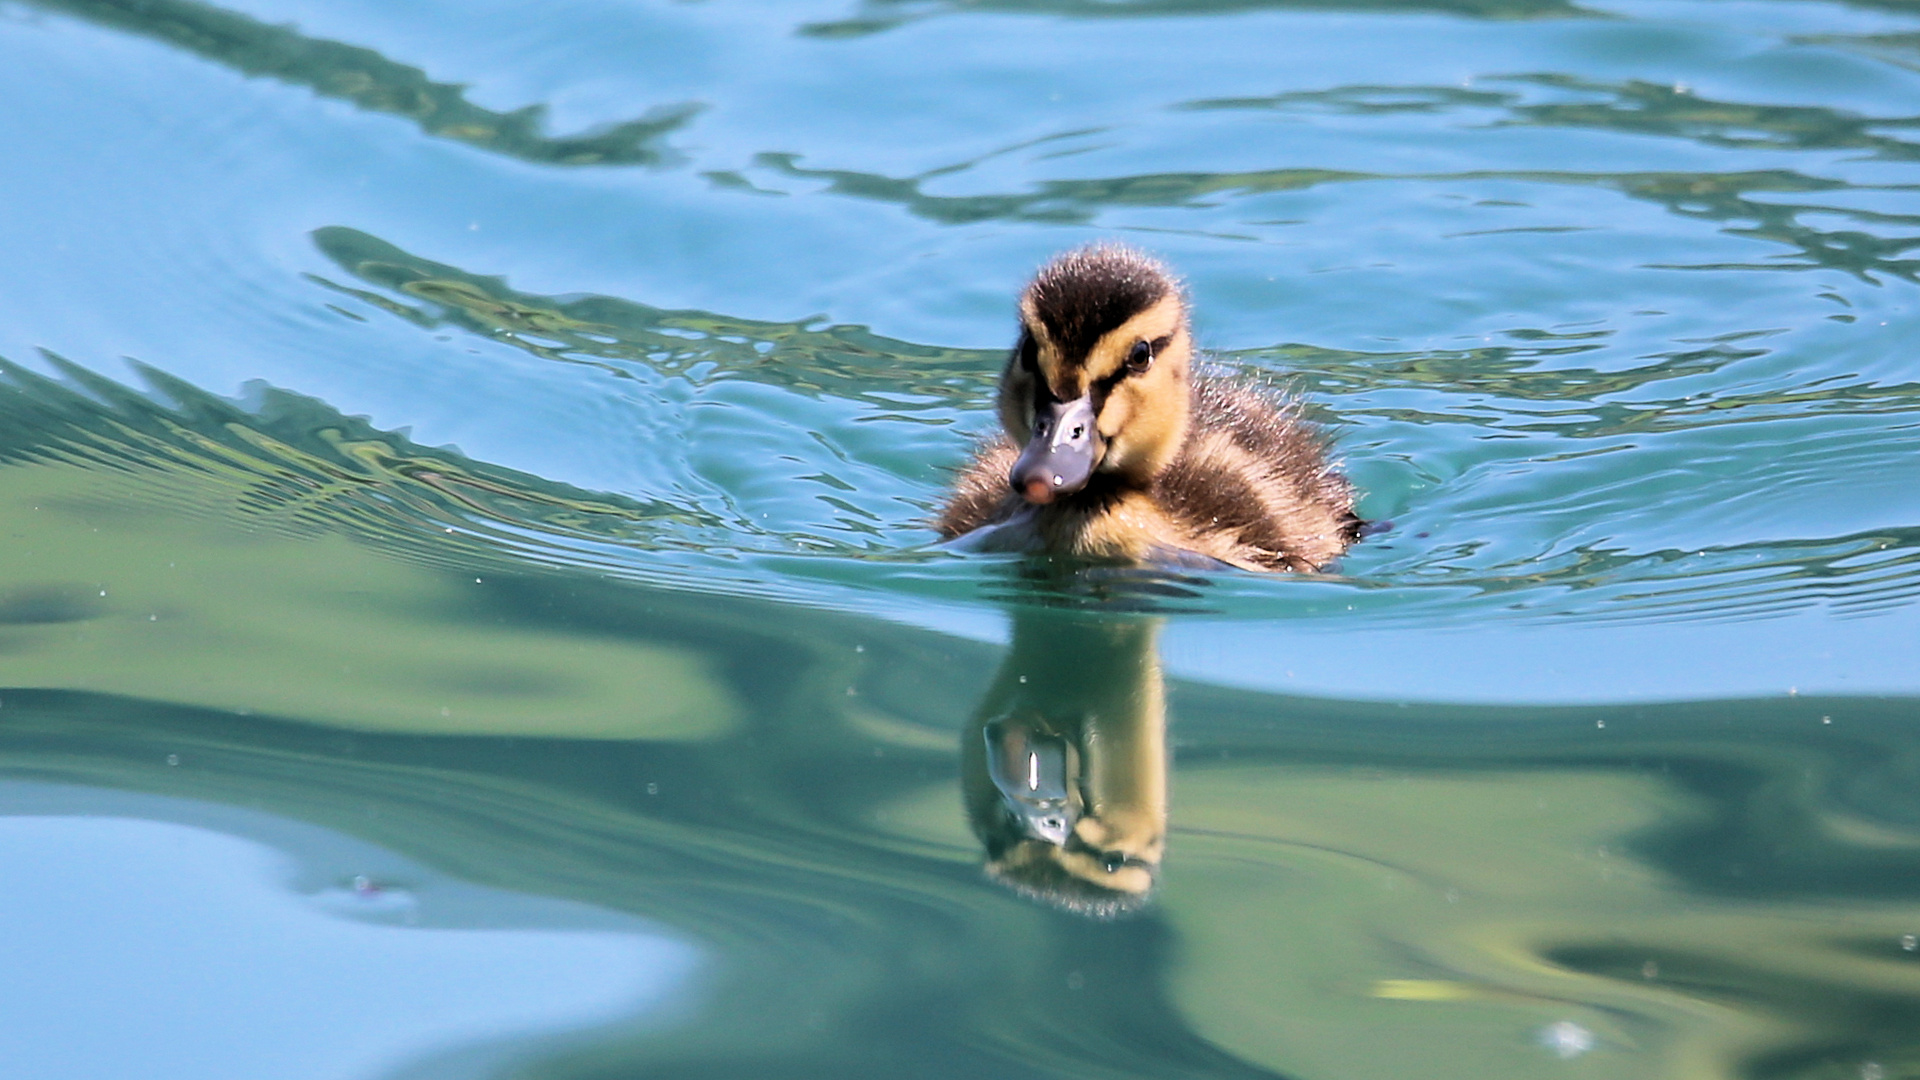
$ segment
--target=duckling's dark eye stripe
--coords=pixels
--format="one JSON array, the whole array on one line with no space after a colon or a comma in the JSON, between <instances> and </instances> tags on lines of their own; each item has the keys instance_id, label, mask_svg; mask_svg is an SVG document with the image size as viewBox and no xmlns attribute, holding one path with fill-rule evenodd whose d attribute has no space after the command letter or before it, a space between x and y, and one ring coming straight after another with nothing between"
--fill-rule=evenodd
<instances>
[{"instance_id":1,"label":"duckling's dark eye stripe","mask_svg":"<svg viewBox=\"0 0 1920 1080\"><path fill-rule=\"evenodd\" d=\"M1016 348L1016 362L1020 368L1030 373L1036 372L1038 367L1037 356L1037 343L1033 336L1023 330Z\"/></svg>"},{"instance_id":2,"label":"duckling's dark eye stripe","mask_svg":"<svg viewBox=\"0 0 1920 1080\"><path fill-rule=\"evenodd\" d=\"M1111 373L1095 382L1090 389L1096 411L1115 386L1136 372L1129 366L1129 362L1123 362Z\"/></svg>"}]
</instances>

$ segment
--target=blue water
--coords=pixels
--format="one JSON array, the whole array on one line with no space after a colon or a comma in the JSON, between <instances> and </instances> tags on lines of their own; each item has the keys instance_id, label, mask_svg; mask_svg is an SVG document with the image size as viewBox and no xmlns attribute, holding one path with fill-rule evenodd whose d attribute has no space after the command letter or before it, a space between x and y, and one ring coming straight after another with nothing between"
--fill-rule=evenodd
<instances>
[{"instance_id":1,"label":"blue water","mask_svg":"<svg viewBox=\"0 0 1920 1080\"><path fill-rule=\"evenodd\" d=\"M1920 320L1920 16L1904 3L1225 2L419 3L0 0L0 801L26 951L0 966L0 1046L46 1075L583 1076L665 1075L1920 1076L1920 745L1911 728L1920 689L1920 381L1908 345ZM1378 532L1323 575L1049 580L1018 560L945 551L925 523L979 436L1025 275L1059 249L1112 237L1152 250L1184 274L1212 362L1284 388L1326 429ZM991 881L963 799L982 720L1008 692L1069 708L1048 648L1132 702L1123 730L1168 732L1170 828L1154 894L1127 920L1089 921Z\"/></svg>"}]
</instances>

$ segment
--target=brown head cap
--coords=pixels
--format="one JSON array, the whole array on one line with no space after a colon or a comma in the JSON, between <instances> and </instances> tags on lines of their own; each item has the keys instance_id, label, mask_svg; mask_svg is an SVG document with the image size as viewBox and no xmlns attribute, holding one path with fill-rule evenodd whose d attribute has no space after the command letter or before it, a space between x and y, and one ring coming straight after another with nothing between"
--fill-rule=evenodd
<instances>
[{"instance_id":1,"label":"brown head cap","mask_svg":"<svg viewBox=\"0 0 1920 1080\"><path fill-rule=\"evenodd\" d=\"M1101 244L1068 251L1043 266L1027 288L1022 306L1030 322L1036 323L1066 363L1080 362L1101 338L1169 295L1179 293L1178 282L1164 265L1139 251L1120 245Z\"/></svg>"}]
</instances>

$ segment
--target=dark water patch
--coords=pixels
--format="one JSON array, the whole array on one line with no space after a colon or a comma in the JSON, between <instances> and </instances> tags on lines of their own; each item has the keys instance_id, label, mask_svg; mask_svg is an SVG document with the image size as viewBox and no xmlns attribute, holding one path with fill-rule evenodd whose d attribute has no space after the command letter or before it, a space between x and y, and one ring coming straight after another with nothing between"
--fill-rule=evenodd
<instances>
[{"instance_id":1,"label":"dark water patch","mask_svg":"<svg viewBox=\"0 0 1920 1080\"><path fill-rule=\"evenodd\" d=\"M0 591L0 625L33 626L78 622L97 616L103 610L98 589L80 585L43 585Z\"/></svg>"},{"instance_id":2,"label":"dark water patch","mask_svg":"<svg viewBox=\"0 0 1920 1080\"><path fill-rule=\"evenodd\" d=\"M620 376L629 363L700 383L722 378L745 379L808 395L830 394L911 415L956 403L985 400L999 352L920 345L879 336L861 326L821 325L823 318L781 324L701 311L659 309L637 301L599 295L561 299L516 292L500 278L483 276L416 256L367 234L340 226L315 231L314 242L351 276L424 306L415 306L382 293L353 288L348 294L424 328L451 325L507 343L543 358L595 365Z\"/></svg>"},{"instance_id":3,"label":"dark water patch","mask_svg":"<svg viewBox=\"0 0 1920 1080\"><path fill-rule=\"evenodd\" d=\"M1261 97L1199 99L1176 107L1185 110L1247 110L1367 116L1403 113L1468 113L1472 110L1499 110L1487 116L1489 127L1575 128L1674 138L1725 149L1805 151L1867 150L1878 160L1908 161L1920 155L1920 144L1893 134L1920 128L1920 116L1865 116L1822 106L1755 104L1706 97L1682 82L1661 83L1638 79L1610 82L1554 73L1521 75L1479 75L1470 87L1373 85L1290 92ZM1556 100L1534 100L1543 93Z\"/></svg>"},{"instance_id":4,"label":"dark water patch","mask_svg":"<svg viewBox=\"0 0 1920 1080\"><path fill-rule=\"evenodd\" d=\"M1765 380L1776 385L1761 388L1732 369L1773 350L1717 343L1703 348L1680 349L1634 357L1639 363L1602 369L1568 364L1564 358L1599 351L1603 345L1509 346L1403 353L1330 350L1297 344L1222 354L1241 363L1288 372L1287 382L1320 395L1340 395L1338 414L1323 410L1322 417L1349 423L1361 415L1419 423L1463 423L1484 431L1534 433L1581 439L1702 430L1723 425L1830 416L1903 415L1920 407L1920 382L1893 383L1821 371L1789 371ZM1372 406L1368 400L1398 391L1429 391L1420 409ZM1683 383L1667 398L1645 393L1671 381ZM1512 331L1509 336L1524 338L1540 332Z\"/></svg>"},{"instance_id":5,"label":"dark water patch","mask_svg":"<svg viewBox=\"0 0 1920 1080\"><path fill-rule=\"evenodd\" d=\"M1173 106L1178 111L1244 110L1269 110L1281 112L1322 112L1339 115L1367 116L1404 113L1449 113L1471 108L1507 108L1516 100L1513 93L1496 90L1440 86L1364 85L1289 92L1266 96L1200 99Z\"/></svg>"},{"instance_id":6,"label":"dark water patch","mask_svg":"<svg viewBox=\"0 0 1920 1080\"><path fill-rule=\"evenodd\" d=\"M24 4L154 40L252 76L264 76L375 112L404 117L426 133L525 161L553 165L665 165L681 160L667 143L667 137L686 126L702 108L693 102L662 106L641 117L575 136L554 136L544 133L546 106L535 104L505 114L469 102L464 85L433 82L421 69L391 60L369 48L302 35L296 28L266 24L243 14L190 0L20 0Z\"/></svg>"},{"instance_id":7,"label":"dark water patch","mask_svg":"<svg viewBox=\"0 0 1920 1080\"><path fill-rule=\"evenodd\" d=\"M1920 116L1869 117L1818 106L1761 105L1719 100L1700 95L1683 83L1655 83L1637 79L1610 84L1557 73L1503 79L1561 92L1587 100L1512 104L1513 115L1499 124L1589 128L1686 139L1713 147L1800 151L1867 150L1880 160L1908 161L1920 156L1920 145L1888 133L1920 129Z\"/></svg>"},{"instance_id":8,"label":"dark water patch","mask_svg":"<svg viewBox=\"0 0 1920 1080\"><path fill-rule=\"evenodd\" d=\"M1848 49L1887 63L1910 69L1920 69L1920 33L1898 32L1877 34L1819 34L1805 35L1795 39L1798 43ZM1911 11L1910 7L1898 0L1882 5L1904 12Z\"/></svg>"},{"instance_id":9,"label":"dark water patch","mask_svg":"<svg viewBox=\"0 0 1920 1080\"><path fill-rule=\"evenodd\" d=\"M1913 225L1914 216L1880 214L1815 203L1780 203L1751 196L1867 189L1837 181L1781 170L1728 173L1580 173L1525 170L1392 175L1309 168L1284 168L1216 173L1169 173L1103 178L1041 180L1025 193L938 196L924 190L928 181L951 170L947 168L914 177L892 177L855 171L804 167L793 154L762 154L755 160L781 177L824 180L828 193L895 204L913 215L943 224L960 225L992 220L1063 224L1108 223L1108 212L1126 208L1200 208L1223 196L1233 199L1307 190L1325 185L1385 180L1431 182L1512 180L1553 185L1609 188L1634 199L1657 203L1677 215L1727 223L1726 234L1768 241L1793 248L1798 261L1659 264L1651 268L1705 270L1840 270L1871 283L1877 273L1912 281L1920 262L1906 257L1920 237L1879 235L1866 229L1821 229L1805 222L1808 217L1835 216L1864 225Z\"/></svg>"},{"instance_id":10,"label":"dark water patch","mask_svg":"<svg viewBox=\"0 0 1920 1080\"><path fill-rule=\"evenodd\" d=\"M765 153L756 156L755 164L785 178L824 181L828 193L898 205L911 214L942 224L957 225L999 220L1063 224L1094 222L1102 211L1122 207L1189 207L1208 197L1223 194L1239 196L1304 190L1324 184L1376 178L1365 174L1313 168L1277 169L1228 173L1173 173L1041 181L1030 192L990 195L947 196L928 193L924 187L931 181L971 166L944 166L916 176L892 177L868 172L807 167L799 164L799 154Z\"/></svg>"},{"instance_id":11,"label":"dark water patch","mask_svg":"<svg viewBox=\"0 0 1920 1080\"><path fill-rule=\"evenodd\" d=\"M1427 12L1500 20L1591 16L1595 12L1561 0L1416 0L1412 3L1397 3L1392 0L1118 0L960 0L865 0L857 14L841 19L804 24L800 29L802 35L821 38L863 37L938 17L984 12L1032 16L1090 19L1232 15L1266 11Z\"/></svg>"}]
</instances>

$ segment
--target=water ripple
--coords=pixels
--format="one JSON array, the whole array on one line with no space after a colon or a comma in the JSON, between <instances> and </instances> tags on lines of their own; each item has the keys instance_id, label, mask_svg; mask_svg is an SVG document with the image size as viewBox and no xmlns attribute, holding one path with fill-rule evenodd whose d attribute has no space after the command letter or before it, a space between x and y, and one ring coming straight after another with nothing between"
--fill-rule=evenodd
<instances>
[{"instance_id":1,"label":"water ripple","mask_svg":"<svg viewBox=\"0 0 1920 1080\"><path fill-rule=\"evenodd\" d=\"M1920 384L1755 365L1771 359L1770 331L1736 331L1607 368L1568 362L1609 351L1609 329L1511 329L1508 344L1461 350L1374 353L1296 345L1221 354L1231 368L1284 375L1323 418L1337 422L1351 464L1398 487L1409 478L1401 459L1435 485L1415 503L1384 508L1398 526L1356 552L1335 587L1361 590L1374 618L1394 622L1441 618L1750 619L1824 604L1841 613L1868 613L1910 601L1920 580L1911 529L1880 526L1801 538L1739 539L1740 506L1819 490L1844 457L1865 474L1897 476L1911 456L1898 419L1920 410ZM727 414L752 428L781 429L809 415L810 402L852 406L855 422L886 424L896 437L863 446L814 428L799 480L831 488L814 501L837 512L826 522L806 512L762 523L746 490L724 488L726 510L701 522L749 521L765 552L814 550L900 564L902 573L863 578L869 588L950 591L972 573L925 562L921 520L939 493L912 473L913 426L940 435L938 455L957 463L966 444L958 426L985 423L998 352L939 348L886 339L862 328L761 322L600 297L545 298L512 290L501 281L418 258L357 231L334 228L315 238L343 269L373 288L323 283L427 329L452 325L546 358L634 377L681 379L709 390L743 382L767 387L779 397L727 400ZM1277 592L1272 582L1225 574L1201 597L1183 582L1119 584L1132 604L1199 603L1237 616L1312 612L1311 592ZM648 545L697 549L714 535L666 522ZM1768 470L1756 477L1741 465L1767 443L1778 446ZM1682 547L1659 541L1678 524L1713 538ZM672 483L690 490L702 484L697 460ZM1082 582L1069 587L1106 596L1114 585ZM1810 438L1806 424L1841 425ZM736 535L729 549L756 549Z\"/></svg>"}]
</instances>

